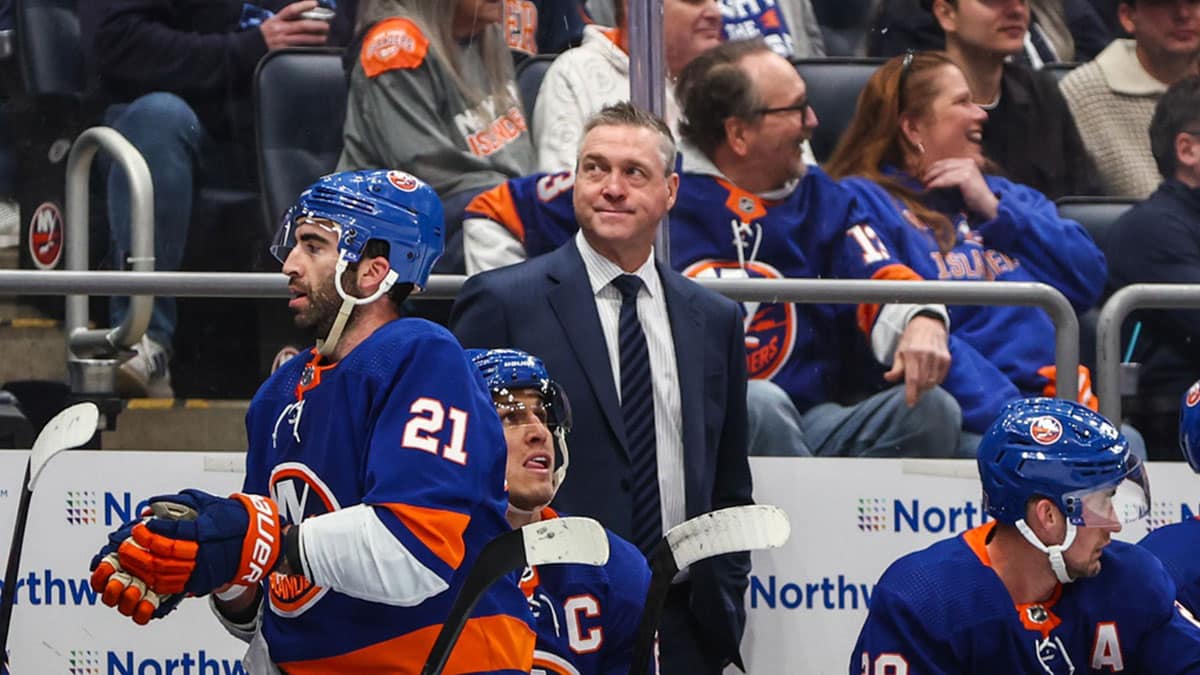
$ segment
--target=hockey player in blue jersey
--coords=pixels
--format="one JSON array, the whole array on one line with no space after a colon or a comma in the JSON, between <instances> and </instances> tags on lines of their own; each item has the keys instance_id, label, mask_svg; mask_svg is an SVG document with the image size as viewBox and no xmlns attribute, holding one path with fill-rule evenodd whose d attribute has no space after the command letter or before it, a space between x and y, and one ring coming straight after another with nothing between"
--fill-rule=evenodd
<instances>
[{"instance_id":1,"label":"hockey player in blue jersey","mask_svg":"<svg viewBox=\"0 0 1200 675\"><path fill-rule=\"evenodd\" d=\"M1138 543L1152 552L1161 561L1176 585L1178 601L1194 616L1200 613L1200 517L1193 517L1178 523L1161 527L1148 534ZM1179 442L1183 455L1194 472L1200 473L1200 382L1195 382L1182 396L1179 424Z\"/></svg>"},{"instance_id":2,"label":"hockey player in blue jersey","mask_svg":"<svg viewBox=\"0 0 1200 675\"><path fill-rule=\"evenodd\" d=\"M793 66L758 39L725 43L695 58L681 73L675 93L683 109L679 197L670 213L671 265L691 278L825 278L850 276L838 267L847 229L863 218L851 195L817 167L804 164L802 145L818 124L805 83ZM951 397L937 387L950 367L944 306L899 304L869 307L876 319L868 336L872 354L888 369L887 380L904 385L865 399L857 376L870 358L856 330L854 305L747 302L744 306L753 452L791 455L797 443L782 439L776 428L803 428L803 455L933 455L954 453L959 442L960 410ZM509 264L553 249L565 242L576 230L572 198L573 175L561 172L514 179L480 195L468 208L464 229L468 272ZM755 410L774 409L785 424L759 423ZM842 398L861 401L851 407L831 402Z\"/></svg>"},{"instance_id":3,"label":"hockey player in blue jersey","mask_svg":"<svg viewBox=\"0 0 1200 675\"><path fill-rule=\"evenodd\" d=\"M1141 460L1130 452L1125 437L1104 418L1081 405L1060 399L1028 398L1010 402L984 435L976 456L989 522L897 560L884 572L871 597L869 612L849 662L850 675L999 675L1043 673L1058 675L1110 672L1149 675L1200 673L1200 626L1176 609L1174 584L1158 560L1140 547L1109 539L1125 524L1148 512L1149 490Z\"/></svg>"},{"instance_id":4,"label":"hockey player in blue jersey","mask_svg":"<svg viewBox=\"0 0 1200 675\"><path fill-rule=\"evenodd\" d=\"M152 505L170 505L186 519L152 518L125 524L93 561L93 583L105 600L141 622L166 613L182 594L207 595L224 627L250 644L245 661L250 673L419 672L460 584L483 545L509 528L505 516L503 431L476 370L450 332L422 319L400 319L400 305L410 292L422 288L443 247L441 203L431 188L408 173L381 170L339 173L322 178L304 192L285 216L273 252L283 263L297 324L314 332L318 346L286 362L258 389L247 414L248 449L244 493L224 498L192 490L151 499ZM445 673L529 673L534 642L526 603L513 578L492 587L471 615ZM153 595L169 596L154 610Z\"/></svg>"},{"instance_id":5,"label":"hockey player in blue jersey","mask_svg":"<svg viewBox=\"0 0 1200 675\"><path fill-rule=\"evenodd\" d=\"M626 675L630 668L631 652L648 590L650 574L645 557L632 545L608 530L610 556L605 566L563 565L526 569L521 582L535 620L537 643L531 675ZM509 492L508 521L515 528L559 515L548 506L566 475L569 459L566 439L571 419L567 396L550 377L540 359L516 349L468 350L489 388L504 429L508 449L507 478Z\"/></svg>"}]
</instances>

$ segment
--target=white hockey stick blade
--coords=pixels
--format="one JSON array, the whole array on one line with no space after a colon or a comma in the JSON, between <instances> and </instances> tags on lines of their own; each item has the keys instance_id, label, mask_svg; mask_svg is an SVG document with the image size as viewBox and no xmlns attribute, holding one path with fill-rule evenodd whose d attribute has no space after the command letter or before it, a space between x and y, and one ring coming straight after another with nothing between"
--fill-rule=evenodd
<instances>
[{"instance_id":1,"label":"white hockey stick blade","mask_svg":"<svg viewBox=\"0 0 1200 675\"><path fill-rule=\"evenodd\" d=\"M93 402L83 402L65 409L53 417L45 426L35 440L30 457L30 478L28 486L30 491L34 490L41 472L50 459L60 451L76 447L85 443L92 438L98 428L99 410Z\"/></svg>"},{"instance_id":2,"label":"white hockey stick blade","mask_svg":"<svg viewBox=\"0 0 1200 675\"><path fill-rule=\"evenodd\" d=\"M748 505L723 509L692 518L670 529L665 536L678 569L682 570L696 562L715 556L729 553L781 547L790 536L790 525L787 515L781 508L770 505Z\"/></svg>"},{"instance_id":3,"label":"white hockey stick blade","mask_svg":"<svg viewBox=\"0 0 1200 675\"><path fill-rule=\"evenodd\" d=\"M594 519L583 517L562 517L528 524L522 527L522 533L527 566L569 563L592 565L603 565L607 563L609 555L608 537L603 527Z\"/></svg>"},{"instance_id":4,"label":"white hockey stick blade","mask_svg":"<svg viewBox=\"0 0 1200 675\"><path fill-rule=\"evenodd\" d=\"M976 461L969 461L949 459L904 459L901 465L902 474L919 475L976 480L980 480Z\"/></svg>"}]
</instances>

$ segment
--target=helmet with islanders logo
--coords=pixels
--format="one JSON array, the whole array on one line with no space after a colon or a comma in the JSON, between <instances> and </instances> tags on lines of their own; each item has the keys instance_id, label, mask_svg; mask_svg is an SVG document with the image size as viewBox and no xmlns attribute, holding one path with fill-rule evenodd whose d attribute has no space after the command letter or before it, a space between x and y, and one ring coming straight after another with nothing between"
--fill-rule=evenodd
<instances>
[{"instance_id":1,"label":"helmet with islanders logo","mask_svg":"<svg viewBox=\"0 0 1200 675\"><path fill-rule=\"evenodd\" d=\"M1074 540L1077 527L1116 527L1146 516L1150 501L1148 479L1141 459L1131 453L1124 435L1105 418L1082 405L1067 400L1047 398L1027 398L1009 402L986 432L976 454L983 488L985 511L998 521L1016 526L1030 543L1048 554L1059 581L1069 582L1061 556ZM1067 535L1061 544L1047 546L1025 524L1026 504L1034 497L1049 498L1059 507L1067 522Z\"/></svg>"}]
</instances>

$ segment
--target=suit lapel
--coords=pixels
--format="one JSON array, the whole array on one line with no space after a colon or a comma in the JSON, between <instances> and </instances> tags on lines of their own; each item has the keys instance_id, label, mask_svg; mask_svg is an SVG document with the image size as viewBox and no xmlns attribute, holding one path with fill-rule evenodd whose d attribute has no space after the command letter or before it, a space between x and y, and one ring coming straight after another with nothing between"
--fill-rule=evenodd
<instances>
[{"instance_id":1,"label":"suit lapel","mask_svg":"<svg viewBox=\"0 0 1200 675\"><path fill-rule=\"evenodd\" d=\"M548 300L566 338L568 347L573 351L608 423L621 443L621 451L628 456L624 427L603 332L589 279L582 259L572 237L569 243L550 255L555 256L547 271L551 285Z\"/></svg>"},{"instance_id":2,"label":"suit lapel","mask_svg":"<svg viewBox=\"0 0 1200 675\"><path fill-rule=\"evenodd\" d=\"M704 356L705 316L696 303L696 287L693 282L671 271L658 270L663 283L674 345L679 384L684 456L685 486L685 504L691 501L690 497L697 494L703 484L706 453L704 431ZM689 516L697 515L689 505L687 511Z\"/></svg>"}]
</instances>

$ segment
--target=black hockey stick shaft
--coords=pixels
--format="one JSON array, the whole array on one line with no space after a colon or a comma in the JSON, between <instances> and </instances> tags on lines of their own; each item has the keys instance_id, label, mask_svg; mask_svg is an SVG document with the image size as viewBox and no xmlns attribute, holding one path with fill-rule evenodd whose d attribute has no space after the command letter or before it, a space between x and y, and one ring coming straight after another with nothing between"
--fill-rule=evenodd
<instances>
[{"instance_id":1,"label":"black hockey stick shaft","mask_svg":"<svg viewBox=\"0 0 1200 675\"><path fill-rule=\"evenodd\" d=\"M636 635L631 657L630 675L646 675L650 670L656 633L662 616L672 580L679 571L671 549L664 538L656 548L650 559L651 579L641 620Z\"/></svg>"},{"instance_id":2,"label":"black hockey stick shaft","mask_svg":"<svg viewBox=\"0 0 1200 675\"><path fill-rule=\"evenodd\" d=\"M0 660L6 660L7 656L6 647L16 595L16 589L19 566L32 492L29 487L31 476L31 465L27 463L22 489L13 530L13 534L4 576L3 588L0 592Z\"/></svg>"},{"instance_id":3,"label":"black hockey stick shaft","mask_svg":"<svg viewBox=\"0 0 1200 675\"><path fill-rule=\"evenodd\" d=\"M486 545L473 565L451 608L450 612L440 630L422 671L422 675L441 675L449 659L455 645L473 610L488 588L506 574L525 566L524 538L522 530L517 529L498 536Z\"/></svg>"}]
</instances>

